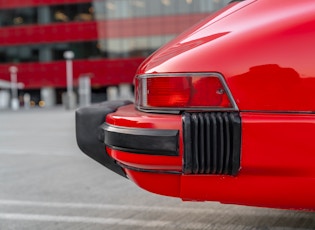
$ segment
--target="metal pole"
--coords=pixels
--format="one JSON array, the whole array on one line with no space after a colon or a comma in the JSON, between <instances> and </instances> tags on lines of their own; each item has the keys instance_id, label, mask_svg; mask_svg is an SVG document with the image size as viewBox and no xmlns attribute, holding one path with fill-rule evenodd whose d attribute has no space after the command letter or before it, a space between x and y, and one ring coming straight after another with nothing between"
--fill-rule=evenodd
<instances>
[{"instance_id":1,"label":"metal pole","mask_svg":"<svg viewBox=\"0 0 315 230\"><path fill-rule=\"evenodd\" d=\"M10 66L9 68L11 83L11 91L12 93L11 106L13 110L18 110L19 108L18 91L17 76L18 68L15 66Z\"/></svg>"},{"instance_id":2,"label":"metal pole","mask_svg":"<svg viewBox=\"0 0 315 230\"><path fill-rule=\"evenodd\" d=\"M65 51L64 53L64 57L66 60L66 70L67 88L67 93L69 94L73 92L73 64L72 59L74 58L74 54L73 51Z\"/></svg>"},{"instance_id":3,"label":"metal pole","mask_svg":"<svg viewBox=\"0 0 315 230\"><path fill-rule=\"evenodd\" d=\"M67 91L64 98L66 109L74 109L76 106L76 97L73 91L73 64L74 52L72 51L65 51L64 53L64 57L66 60L66 75Z\"/></svg>"},{"instance_id":4,"label":"metal pole","mask_svg":"<svg viewBox=\"0 0 315 230\"><path fill-rule=\"evenodd\" d=\"M73 66L72 61L73 60L70 59L66 60L66 70L67 74L66 72L67 78L67 92L69 93L73 92Z\"/></svg>"}]
</instances>

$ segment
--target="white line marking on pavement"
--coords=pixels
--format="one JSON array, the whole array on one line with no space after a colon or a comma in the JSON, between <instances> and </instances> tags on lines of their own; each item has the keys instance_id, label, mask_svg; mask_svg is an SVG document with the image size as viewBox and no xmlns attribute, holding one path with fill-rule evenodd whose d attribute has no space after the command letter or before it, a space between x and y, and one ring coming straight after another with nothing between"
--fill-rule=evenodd
<instances>
[{"instance_id":1,"label":"white line marking on pavement","mask_svg":"<svg viewBox=\"0 0 315 230\"><path fill-rule=\"evenodd\" d=\"M46 215L31 214L11 213L0 213L0 219L11 220L38 221L53 222L84 223L95 224L118 225L134 226L149 227L164 227L168 225L172 225L170 221L159 221L153 220L155 221L135 220L130 219L110 218L89 217L79 216L68 216Z\"/></svg>"},{"instance_id":2,"label":"white line marking on pavement","mask_svg":"<svg viewBox=\"0 0 315 230\"><path fill-rule=\"evenodd\" d=\"M43 151L39 149L33 150L27 150L29 151L22 150L18 150L13 147L14 148L5 148L1 147L1 150L0 155L12 155L16 156L23 155L31 155L38 156L36 155L45 156L51 156L55 157L56 156L75 157L81 157L81 154L71 153L68 151L63 151L58 149L52 150L47 150Z\"/></svg>"},{"instance_id":3,"label":"white line marking on pavement","mask_svg":"<svg viewBox=\"0 0 315 230\"><path fill-rule=\"evenodd\" d=\"M50 202L27 201L16 200L0 200L0 205L17 206L30 206L37 207L60 208L85 208L96 209L117 210L121 210L148 211L169 212L192 213L213 213L218 211L212 209L208 207L204 209L198 208L189 208L181 207L177 208L171 207L151 206L131 205L104 204L79 203L72 203Z\"/></svg>"}]
</instances>

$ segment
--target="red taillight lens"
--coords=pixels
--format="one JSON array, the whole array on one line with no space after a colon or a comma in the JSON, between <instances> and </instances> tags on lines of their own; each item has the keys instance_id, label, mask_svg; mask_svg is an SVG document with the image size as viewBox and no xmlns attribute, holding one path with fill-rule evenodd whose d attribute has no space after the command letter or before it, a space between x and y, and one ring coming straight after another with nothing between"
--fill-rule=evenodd
<instances>
[{"instance_id":1,"label":"red taillight lens","mask_svg":"<svg viewBox=\"0 0 315 230\"><path fill-rule=\"evenodd\" d=\"M189 79L185 78L178 78L161 77L157 78L148 78L142 81L146 81L147 87L146 102L147 106L154 107L181 107L186 106L189 100L190 88L190 84Z\"/></svg>"},{"instance_id":2,"label":"red taillight lens","mask_svg":"<svg viewBox=\"0 0 315 230\"><path fill-rule=\"evenodd\" d=\"M234 102L230 96L228 89L225 84L221 75L215 73L211 74L197 73L187 74L143 75L137 76L136 81L136 104L139 109L153 109L178 110L201 109L215 109L230 110L237 109Z\"/></svg>"}]
</instances>

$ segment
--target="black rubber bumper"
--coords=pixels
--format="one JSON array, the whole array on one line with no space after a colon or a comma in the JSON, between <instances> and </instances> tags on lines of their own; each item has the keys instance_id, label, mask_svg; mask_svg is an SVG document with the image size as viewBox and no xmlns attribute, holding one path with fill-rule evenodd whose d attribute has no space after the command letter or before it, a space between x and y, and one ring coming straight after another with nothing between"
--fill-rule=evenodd
<instances>
[{"instance_id":1,"label":"black rubber bumper","mask_svg":"<svg viewBox=\"0 0 315 230\"><path fill-rule=\"evenodd\" d=\"M79 147L84 153L104 166L122 176L126 177L125 173L120 166L116 164L114 160L107 154L104 142L102 142L104 133L100 127L105 121L107 114L114 112L120 107L126 105L133 103L129 101L109 101L77 109L76 114L76 133L77 143Z\"/></svg>"},{"instance_id":2,"label":"black rubber bumper","mask_svg":"<svg viewBox=\"0 0 315 230\"><path fill-rule=\"evenodd\" d=\"M165 156L179 156L179 130L161 129L137 128L127 128L114 126L104 123L101 127L104 131L104 143L113 149L138 154L152 155Z\"/></svg>"}]
</instances>

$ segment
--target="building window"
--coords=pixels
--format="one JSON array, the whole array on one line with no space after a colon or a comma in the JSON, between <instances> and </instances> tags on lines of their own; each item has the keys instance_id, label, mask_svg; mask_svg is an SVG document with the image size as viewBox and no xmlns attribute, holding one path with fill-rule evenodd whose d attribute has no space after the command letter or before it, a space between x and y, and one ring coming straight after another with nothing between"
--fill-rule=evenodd
<instances>
[{"instance_id":1,"label":"building window","mask_svg":"<svg viewBox=\"0 0 315 230\"><path fill-rule=\"evenodd\" d=\"M2 10L0 12L1 17L0 18L0 26L15 26L32 24L36 24L37 22L37 13L36 8L29 8L25 7L27 8L12 9L8 9Z\"/></svg>"},{"instance_id":2,"label":"building window","mask_svg":"<svg viewBox=\"0 0 315 230\"><path fill-rule=\"evenodd\" d=\"M44 44L40 44L24 46L12 46L0 47L0 61L3 63L7 63L11 62L15 63L26 62L47 62L60 60L64 60L63 54L66 50L70 50L74 51L75 55L75 59L85 59L100 58L105 56L100 50L96 41L92 41L90 42L82 42L66 43Z\"/></svg>"},{"instance_id":3,"label":"building window","mask_svg":"<svg viewBox=\"0 0 315 230\"><path fill-rule=\"evenodd\" d=\"M84 3L80 4L70 4L47 6L49 5L31 8L27 7L23 8L7 9L0 9L0 27L11 26L25 25L36 24L46 24L56 22L86 21L90 21L94 20L94 10L91 3Z\"/></svg>"},{"instance_id":4,"label":"building window","mask_svg":"<svg viewBox=\"0 0 315 230\"><path fill-rule=\"evenodd\" d=\"M94 10L91 4L90 3L86 3L84 4L78 4L62 5L52 6L50 10L51 10L51 21L54 22L60 22L81 21L92 21L94 18Z\"/></svg>"}]
</instances>

